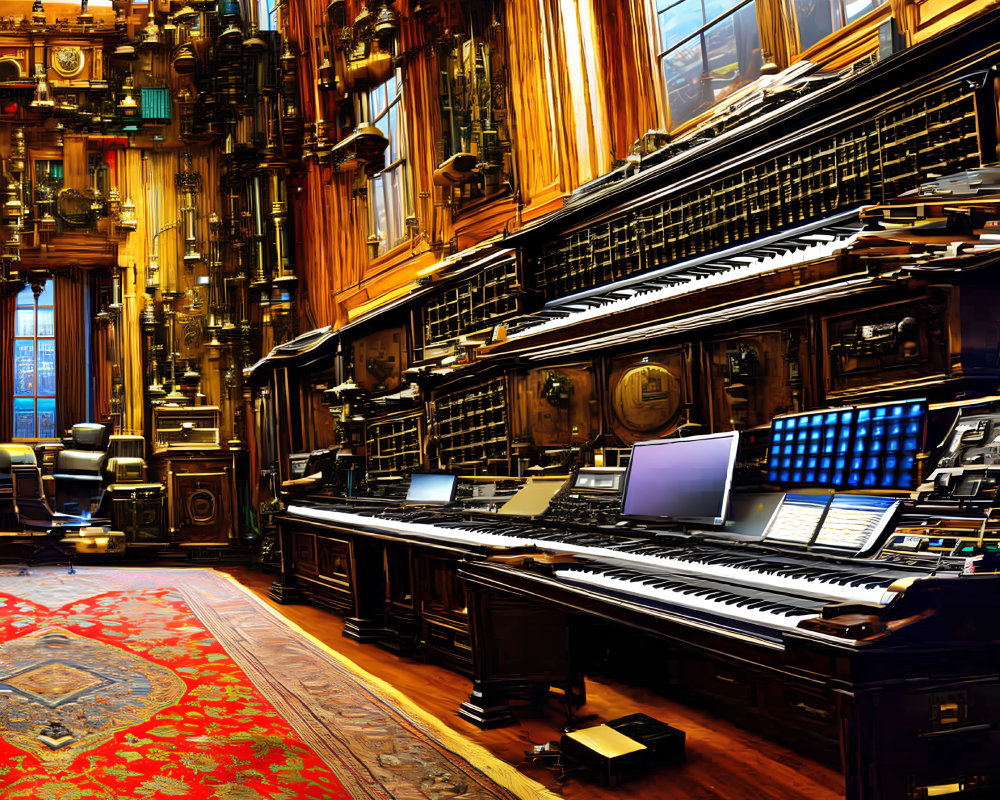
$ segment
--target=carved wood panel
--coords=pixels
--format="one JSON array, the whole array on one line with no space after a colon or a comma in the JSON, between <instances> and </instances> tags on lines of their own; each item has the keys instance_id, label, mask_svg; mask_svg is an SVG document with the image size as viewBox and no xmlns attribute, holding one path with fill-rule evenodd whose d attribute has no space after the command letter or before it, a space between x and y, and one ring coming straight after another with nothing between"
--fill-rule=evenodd
<instances>
[{"instance_id":1,"label":"carved wood panel","mask_svg":"<svg viewBox=\"0 0 1000 800\"><path fill-rule=\"evenodd\" d=\"M512 417L514 438L541 447L577 445L595 437L601 430L599 402L593 367L589 363L541 368L513 376L513 396L514 405Z\"/></svg>"},{"instance_id":2,"label":"carved wood panel","mask_svg":"<svg viewBox=\"0 0 1000 800\"><path fill-rule=\"evenodd\" d=\"M948 305L946 295L934 295L826 317L823 321L824 355L827 393L832 393L864 387L881 387L893 382L908 381L931 376L944 376L948 371Z\"/></svg>"},{"instance_id":3,"label":"carved wood panel","mask_svg":"<svg viewBox=\"0 0 1000 800\"><path fill-rule=\"evenodd\" d=\"M717 340L709 344L713 425L716 430L743 429L768 424L774 415L796 410L801 401L804 366L799 357L806 355L802 330L785 329L759 332Z\"/></svg>"},{"instance_id":4,"label":"carved wood panel","mask_svg":"<svg viewBox=\"0 0 1000 800\"><path fill-rule=\"evenodd\" d=\"M356 382L368 392L375 393L398 390L402 381L401 375L408 365L406 327L399 327L382 330L359 339L353 342L354 374Z\"/></svg>"}]
</instances>

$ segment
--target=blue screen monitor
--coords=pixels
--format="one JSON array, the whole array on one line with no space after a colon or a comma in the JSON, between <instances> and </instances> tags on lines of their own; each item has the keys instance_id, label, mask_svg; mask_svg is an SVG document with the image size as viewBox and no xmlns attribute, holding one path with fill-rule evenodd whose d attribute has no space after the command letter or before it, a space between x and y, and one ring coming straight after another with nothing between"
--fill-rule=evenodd
<instances>
[{"instance_id":1,"label":"blue screen monitor","mask_svg":"<svg viewBox=\"0 0 1000 800\"><path fill-rule=\"evenodd\" d=\"M455 475L424 473L413 473L405 501L411 504L448 505L454 501L457 485L457 479Z\"/></svg>"},{"instance_id":2,"label":"blue screen monitor","mask_svg":"<svg viewBox=\"0 0 1000 800\"><path fill-rule=\"evenodd\" d=\"M917 456L923 448L926 411L926 400L905 401L830 409L777 417L772 420L768 470L768 481L785 486L815 486L846 490L912 489L916 481Z\"/></svg>"},{"instance_id":3,"label":"blue screen monitor","mask_svg":"<svg viewBox=\"0 0 1000 800\"><path fill-rule=\"evenodd\" d=\"M652 521L675 520L679 522L722 526L727 516L734 467L739 441L738 432L727 432L721 434L639 442L633 446L624 489L622 513L625 518Z\"/></svg>"}]
</instances>

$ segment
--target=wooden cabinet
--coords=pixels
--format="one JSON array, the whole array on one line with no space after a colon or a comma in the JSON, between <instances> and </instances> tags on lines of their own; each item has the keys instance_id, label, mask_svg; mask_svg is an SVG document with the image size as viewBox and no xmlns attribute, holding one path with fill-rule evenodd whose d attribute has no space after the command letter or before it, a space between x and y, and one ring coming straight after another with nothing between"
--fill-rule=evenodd
<instances>
[{"instance_id":1,"label":"wooden cabinet","mask_svg":"<svg viewBox=\"0 0 1000 800\"><path fill-rule=\"evenodd\" d=\"M169 540L183 546L228 545L236 541L235 517L235 488L231 453L220 451L213 453L171 453L152 459L149 469L166 488L169 534Z\"/></svg>"}]
</instances>

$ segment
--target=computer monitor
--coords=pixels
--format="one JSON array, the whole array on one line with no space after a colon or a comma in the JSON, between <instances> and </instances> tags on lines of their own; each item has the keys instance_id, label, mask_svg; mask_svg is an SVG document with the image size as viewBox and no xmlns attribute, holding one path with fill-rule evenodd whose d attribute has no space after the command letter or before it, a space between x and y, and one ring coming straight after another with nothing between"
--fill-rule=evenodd
<instances>
[{"instance_id":1,"label":"computer monitor","mask_svg":"<svg viewBox=\"0 0 1000 800\"><path fill-rule=\"evenodd\" d=\"M773 418L771 428L772 438L768 462L769 481L785 486L814 486L838 489L912 489L916 479L916 457L923 447L926 400L906 401L822 410Z\"/></svg>"},{"instance_id":2,"label":"computer monitor","mask_svg":"<svg viewBox=\"0 0 1000 800\"><path fill-rule=\"evenodd\" d=\"M635 520L660 521L667 519L696 524L723 525L727 515L734 467L739 440L737 431L676 439L656 440L637 443L633 446L625 483L622 511L624 517Z\"/></svg>"},{"instance_id":3,"label":"computer monitor","mask_svg":"<svg viewBox=\"0 0 1000 800\"><path fill-rule=\"evenodd\" d=\"M409 504L448 505L454 501L457 485L457 479L455 475L426 473L413 473L405 500Z\"/></svg>"}]
</instances>

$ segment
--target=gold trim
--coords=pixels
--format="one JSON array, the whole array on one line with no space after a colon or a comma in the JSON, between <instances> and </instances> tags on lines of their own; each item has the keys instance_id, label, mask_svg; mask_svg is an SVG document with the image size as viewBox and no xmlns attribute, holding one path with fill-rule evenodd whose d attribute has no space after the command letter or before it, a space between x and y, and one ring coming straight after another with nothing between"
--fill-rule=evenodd
<instances>
[{"instance_id":1,"label":"gold trim","mask_svg":"<svg viewBox=\"0 0 1000 800\"><path fill-rule=\"evenodd\" d=\"M86 58L82 48L74 46L70 47L65 47L54 48L50 57L50 66L56 73L65 78L71 78L79 75L82 71L86 62ZM60 62L61 56L67 59L68 66ZM74 67L74 57L76 58Z\"/></svg>"}]
</instances>

